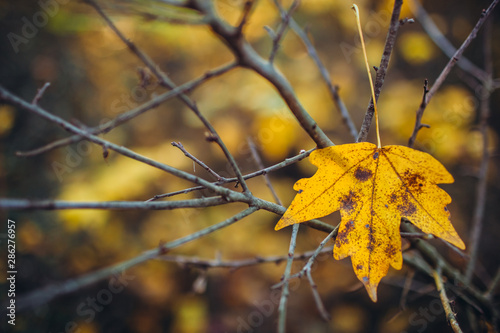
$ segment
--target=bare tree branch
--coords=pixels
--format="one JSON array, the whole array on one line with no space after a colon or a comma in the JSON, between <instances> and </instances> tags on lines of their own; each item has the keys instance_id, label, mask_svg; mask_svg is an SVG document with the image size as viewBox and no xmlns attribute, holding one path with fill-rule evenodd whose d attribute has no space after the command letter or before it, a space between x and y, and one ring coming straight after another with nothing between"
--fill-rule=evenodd
<instances>
[{"instance_id":1,"label":"bare tree branch","mask_svg":"<svg viewBox=\"0 0 500 333\"><path fill-rule=\"evenodd\" d=\"M307 34L291 16L290 18L290 26L295 33L299 36L306 47L308 53L315 63L318 68L323 79L327 85L333 101L342 118L344 123L354 139L356 139L358 135L356 127L347 109L338 92L338 86L334 85L331 80L328 71L320 59L314 46L307 35ZM273 1L280 11L282 16L286 14L286 13L278 1Z\"/></svg>"},{"instance_id":2,"label":"bare tree branch","mask_svg":"<svg viewBox=\"0 0 500 333\"><path fill-rule=\"evenodd\" d=\"M414 129L408 143L408 147L413 148L416 138L417 135L420 130L421 129L425 127L427 128L431 127L429 125L423 124L421 122L423 116L423 112L421 112L416 114L416 119ZM426 78L424 83L423 90L423 95L422 99L421 106L425 104L426 98L427 95L429 91L428 88L428 81Z\"/></svg>"},{"instance_id":3,"label":"bare tree branch","mask_svg":"<svg viewBox=\"0 0 500 333\"><path fill-rule=\"evenodd\" d=\"M189 235L163 245L157 248L146 251L134 258L100 270L67 281L60 284L56 284L37 290L19 298L16 303L17 309L22 310L29 307L36 307L46 303L55 298L72 292L116 274L120 274L130 268L137 265L160 256L172 249L189 242L231 225L258 210L256 207L250 207L228 219Z\"/></svg>"},{"instance_id":4,"label":"bare tree branch","mask_svg":"<svg viewBox=\"0 0 500 333\"><path fill-rule=\"evenodd\" d=\"M306 151L295 156L290 158L288 158L281 162L272 166L251 173L243 176L245 180L253 178L258 176L265 175L270 172L272 172L295 163L309 156L311 152L317 148L313 148L313 149ZM157 195L151 198L146 201L153 201L158 200L162 198L169 197L181 194L185 194L190 192L200 190L202 190L206 187L200 186L189 188L183 190ZM231 178L227 178L223 177L220 181L214 182L215 185L220 185L233 182L237 182L239 180L235 177Z\"/></svg>"},{"instance_id":5,"label":"bare tree branch","mask_svg":"<svg viewBox=\"0 0 500 333\"><path fill-rule=\"evenodd\" d=\"M479 19L474 27L466 39L448 62L426 95L426 99L422 103L417 111L417 117L419 117L419 114L423 114L426 107L434 95L441 86L453 67L461 57L465 50L475 38L480 29L484 23L498 3L499 0L494 0L487 9L482 12Z\"/></svg>"},{"instance_id":6,"label":"bare tree branch","mask_svg":"<svg viewBox=\"0 0 500 333\"><path fill-rule=\"evenodd\" d=\"M288 254L283 256L277 256L259 257L237 260L223 261L219 259L203 259L179 255L163 255L157 259L159 260L178 263L178 264L198 267L203 269L214 268L227 268L233 270L245 267L258 265L265 263L270 263L279 264L288 260ZM303 253L294 255L293 260L305 260L311 257L315 251L308 251ZM331 248L322 249L322 253L331 252Z\"/></svg>"},{"instance_id":7,"label":"bare tree branch","mask_svg":"<svg viewBox=\"0 0 500 333\"><path fill-rule=\"evenodd\" d=\"M149 101L125 113L121 114L115 118L103 124L87 130L90 133L95 135L108 132L114 128L150 110L155 108L164 102L172 98L192 90L209 79L223 74L237 66L235 62L228 64L207 72L199 78L186 83L160 95L155 97ZM17 152L16 155L25 157L37 155L67 145L81 141L84 137L77 135L70 136L72 137L59 140L34 150L26 152Z\"/></svg>"},{"instance_id":8,"label":"bare tree branch","mask_svg":"<svg viewBox=\"0 0 500 333\"><path fill-rule=\"evenodd\" d=\"M327 322L330 320L330 316L326 310L321 298L317 289L317 286L312 277L311 272L310 270L306 270L306 275L308 279L316 305L320 314L323 319Z\"/></svg>"},{"instance_id":9,"label":"bare tree branch","mask_svg":"<svg viewBox=\"0 0 500 333\"><path fill-rule=\"evenodd\" d=\"M272 49L269 58L269 63L273 64L276 54L280 46L280 42L284 37L291 20L293 13L297 8L299 4L299 1L295 0L293 2L288 10L289 11L284 11L278 1L274 0L275 5L280 9L281 19L282 19L278 30L276 34L274 35Z\"/></svg>"},{"instance_id":10,"label":"bare tree branch","mask_svg":"<svg viewBox=\"0 0 500 333\"><path fill-rule=\"evenodd\" d=\"M85 0L99 13L119 38L128 46L131 51L139 57L144 63L160 80L162 84L170 89L174 89L177 87L171 79L163 72L159 68L152 60L133 43L125 37L113 23L110 19L97 4L94 0ZM201 113L194 102L189 99L189 97L183 94L179 94L180 99L191 109L209 131L214 142L218 144L226 157L240 183L244 193L249 193L248 187L234 158L216 131L207 119Z\"/></svg>"},{"instance_id":11,"label":"bare tree branch","mask_svg":"<svg viewBox=\"0 0 500 333\"><path fill-rule=\"evenodd\" d=\"M193 0L191 3L194 8L205 15L213 32L223 40L233 53L241 66L251 69L273 84L303 128L320 148L328 147L333 145L332 141L325 134L307 112L299 101L291 85L281 73L274 68L270 63L259 56L249 43L244 39L242 35L237 33L237 28L231 26L219 18L215 12L213 5L210 1L198 0Z\"/></svg>"},{"instance_id":12,"label":"bare tree branch","mask_svg":"<svg viewBox=\"0 0 500 333\"><path fill-rule=\"evenodd\" d=\"M470 259L467 266L465 274L466 280L470 282L472 279L478 255L485 210L487 189L487 180L490 158L489 148L488 123L491 111L490 108L490 99L492 91L493 70L492 51L491 39L492 35L492 26L491 20L485 24L484 48L485 64L486 79L482 84L480 103L480 111L479 115L480 123L480 131L482 139L482 157L478 177L478 181L476 189L476 199L470 236L469 249Z\"/></svg>"},{"instance_id":13,"label":"bare tree branch","mask_svg":"<svg viewBox=\"0 0 500 333\"><path fill-rule=\"evenodd\" d=\"M441 32L427 12L419 2L418 0L409 0L409 4L418 21L422 24L422 26L431 39L434 41L435 45L439 47L448 58L452 58L457 50L445 36ZM478 67L465 57L461 57L457 64L460 68L472 75L480 81L484 81L487 77L487 73Z\"/></svg>"},{"instance_id":14,"label":"bare tree branch","mask_svg":"<svg viewBox=\"0 0 500 333\"><path fill-rule=\"evenodd\" d=\"M0 209L19 210L56 210L79 209L117 210L169 210L181 208L197 208L223 205L230 202L221 196L216 197L212 197L175 201L154 202L132 201L110 201L88 202L79 202L55 200L44 200L40 201L24 199L0 199Z\"/></svg>"},{"instance_id":15,"label":"bare tree branch","mask_svg":"<svg viewBox=\"0 0 500 333\"><path fill-rule=\"evenodd\" d=\"M284 282L282 286L282 292L278 308L278 322L277 333L285 333L286 331L287 304L289 295L289 285L288 280L290 276L293 261L294 257L294 253L296 245L296 240L300 224L295 224L292 228L292 232L288 254L287 264L286 265L282 280Z\"/></svg>"},{"instance_id":16,"label":"bare tree branch","mask_svg":"<svg viewBox=\"0 0 500 333\"><path fill-rule=\"evenodd\" d=\"M437 266L439 267L433 271L434 281L435 279L436 288L440 295L441 302L444 308L446 315L447 319L449 322L452 328L455 333L463 333L458 323L455 315L451 307L450 302L447 296L442 279L441 271L441 267Z\"/></svg>"},{"instance_id":17,"label":"bare tree branch","mask_svg":"<svg viewBox=\"0 0 500 333\"><path fill-rule=\"evenodd\" d=\"M394 47L396 38L400 25L401 25L399 19L403 0L395 0L390 22L390 24L386 39L383 53L379 67L378 67L374 85L375 95L376 102L378 100L386 75L392 51ZM367 140L374 113L374 109L373 98L370 98L369 105L367 110L360 130L356 142L363 142Z\"/></svg>"},{"instance_id":18,"label":"bare tree branch","mask_svg":"<svg viewBox=\"0 0 500 333\"><path fill-rule=\"evenodd\" d=\"M203 168L219 181L221 181L222 177L200 160L187 151L184 147L180 142L171 142L172 146L179 148L184 154L184 155L192 160Z\"/></svg>"}]
</instances>

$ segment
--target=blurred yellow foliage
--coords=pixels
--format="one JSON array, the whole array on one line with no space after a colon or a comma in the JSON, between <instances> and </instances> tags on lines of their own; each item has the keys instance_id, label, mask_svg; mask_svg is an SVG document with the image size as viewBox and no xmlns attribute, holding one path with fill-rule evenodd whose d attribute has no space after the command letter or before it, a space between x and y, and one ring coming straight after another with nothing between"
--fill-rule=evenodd
<instances>
[{"instance_id":1,"label":"blurred yellow foliage","mask_svg":"<svg viewBox=\"0 0 500 333\"><path fill-rule=\"evenodd\" d=\"M74 171L71 182L65 183L59 195L59 200L84 201L102 201L125 200L134 200L138 197L144 198L150 186L163 172L159 170L131 159L119 157L111 163L104 162L101 157L101 163L93 168ZM58 213L68 231L76 231L82 228L98 228L105 224L110 215L110 211L102 210L63 210ZM174 149L168 142L154 147L132 149L140 154L175 167L184 166L191 162L187 159L168 159L169 151Z\"/></svg>"},{"instance_id":2,"label":"blurred yellow foliage","mask_svg":"<svg viewBox=\"0 0 500 333\"><path fill-rule=\"evenodd\" d=\"M7 135L10 131L14 123L15 113L15 111L13 107L9 105L0 105L0 137L3 136Z\"/></svg>"},{"instance_id":3,"label":"blurred yellow foliage","mask_svg":"<svg viewBox=\"0 0 500 333\"><path fill-rule=\"evenodd\" d=\"M405 60L409 63L413 65L419 65L429 61L433 58L436 52L435 50L435 46L430 38L425 34L421 32L408 32L401 36L399 42L399 46L398 50L402 55Z\"/></svg>"},{"instance_id":4,"label":"blurred yellow foliage","mask_svg":"<svg viewBox=\"0 0 500 333\"><path fill-rule=\"evenodd\" d=\"M296 138L297 128L294 121L289 119L281 117L277 114L265 116L261 115L257 118L254 124L254 132L258 145L260 146L265 157L272 162L278 162L287 156L290 149L296 142Z\"/></svg>"},{"instance_id":5,"label":"blurred yellow foliage","mask_svg":"<svg viewBox=\"0 0 500 333\"><path fill-rule=\"evenodd\" d=\"M346 333L361 333L367 331L366 322L365 320L366 316L365 312L362 307L351 305L342 305L344 306L332 308L331 317L330 327L335 331Z\"/></svg>"},{"instance_id":6,"label":"blurred yellow foliage","mask_svg":"<svg viewBox=\"0 0 500 333\"><path fill-rule=\"evenodd\" d=\"M16 236L19 242L23 244L22 248L18 249L22 252L31 253L35 253L39 251L39 247L42 243L44 239L44 235L37 224L30 220L26 220L20 225Z\"/></svg>"},{"instance_id":7,"label":"blurred yellow foliage","mask_svg":"<svg viewBox=\"0 0 500 333\"><path fill-rule=\"evenodd\" d=\"M203 298L194 296L187 295L177 300L175 307L176 312L175 319L173 326L173 331L180 333L200 333L207 332L209 312L205 301Z\"/></svg>"}]
</instances>

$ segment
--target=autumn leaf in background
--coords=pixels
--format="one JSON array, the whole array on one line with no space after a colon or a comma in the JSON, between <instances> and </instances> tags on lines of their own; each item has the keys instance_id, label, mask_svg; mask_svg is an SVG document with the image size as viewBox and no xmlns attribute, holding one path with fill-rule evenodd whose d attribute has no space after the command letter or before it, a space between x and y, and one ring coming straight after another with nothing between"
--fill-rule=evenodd
<instances>
[{"instance_id":1,"label":"autumn leaf in background","mask_svg":"<svg viewBox=\"0 0 500 333\"><path fill-rule=\"evenodd\" d=\"M371 299L375 302L377 298L377 287L380 281L387 273L390 265L396 269L402 269L402 260L400 226L401 217L405 217L424 232L432 234L445 240L461 249L465 249L465 245L458 235L450 222L450 214L446 206L451 202L450 196L436 185L440 183L452 183L454 179L441 163L428 154L407 147L393 145L380 148L370 142L334 146L314 151L310 157L311 163L318 167L318 171L310 178L300 180L293 186L298 193L285 213L276 226L276 230L298 223L325 216L338 210L341 214L341 220L333 254L338 261L350 255L356 276L365 286Z\"/></svg>"}]
</instances>

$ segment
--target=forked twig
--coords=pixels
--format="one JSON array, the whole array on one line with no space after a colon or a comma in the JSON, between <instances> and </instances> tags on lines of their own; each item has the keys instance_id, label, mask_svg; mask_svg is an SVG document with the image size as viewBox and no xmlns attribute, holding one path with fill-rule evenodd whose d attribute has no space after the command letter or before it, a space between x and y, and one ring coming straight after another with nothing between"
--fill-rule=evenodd
<instances>
[{"instance_id":1,"label":"forked twig","mask_svg":"<svg viewBox=\"0 0 500 333\"><path fill-rule=\"evenodd\" d=\"M476 37L480 29L493 10L496 6L500 0L493 0L489 7L481 13L480 17L472 30L468 36L454 54L452 58L448 62L441 72L429 91L426 95L426 99L422 103L417 111L417 116L423 112L433 96L441 86L453 67L461 57L465 50Z\"/></svg>"},{"instance_id":2,"label":"forked twig","mask_svg":"<svg viewBox=\"0 0 500 333\"><path fill-rule=\"evenodd\" d=\"M429 128L430 126L426 124L422 124L421 121L423 116L423 112L421 112L416 114L416 119L414 129L408 143L408 147L413 148L416 138L417 135L420 129L424 127ZM423 89L423 95L421 104L421 108L425 103L426 99L426 97L429 91L428 86L428 81L429 80L425 79Z\"/></svg>"},{"instance_id":3,"label":"forked twig","mask_svg":"<svg viewBox=\"0 0 500 333\"><path fill-rule=\"evenodd\" d=\"M36 105L42 97L46 90L50 85L50 82L46 82L40 89L38 89L37 93L33 99L32 102L32 104Z\"/></svg>"},{"instance_id":4,"label":"forked twig","mask_svg":"<svg viewBox=\"0 0 500 333\"><path fill-rule=\"evenodd\" d=\"M295 163L302 160L310 155L315 149L314 148L307 151L299 153L299 154L293 157L285 159L285 160L272 166L256 171L243 176L245 180L247 180L258 176L265 175L269 173L285 167ZM202 186L195 187L189 188L186 189L168 193L156 195L146 201L154 201L159 199L173 196L181 194L185 194L191 192L206 189ZM238 181L237 177L229 178L222 177L220 181L213 183L216 185L220 185L232 182L236 182Z\"/></svg>"},{"instance_id":5,"label":"forked twig","mask_svg":"<svg viewBox=\"0 0 500 333\"><path fill-rule=\"evenodd\" d=\"M294 0L290 7L288 11L280 10L281 17L282 19L278 30L276 34L274 35L272 49L269 58L269 63L273 64L276 54L280 46L280 43L284 36L286 32L290 22L292 14L297 8L299 4L299 0ZM274 0L275 4L281 9L281 5L275 0Z\"/></svg>"},{"instance_id":6,"label":"forked twig","mask_svg":"<svg viewBox=\"0 0 500 333\"><path fill-rule=\"evenodd\" d=\"M171 142L172 146L176 147L183 152L185 156L189 158L194 162L201 166L203 168L219 181L222 180L222 177L209 167L202 161L197 158L186 150L183 145L179 142Z\"/></svg>"},{"instance_id":7,"label":"forked twig","mask_svg":"<svg viewBox=\"0 0 500 333\"><path fill-rule=\"evenodd\" d=\"M441 267L439 266L433 271L433 275L435 282L437 291L439 292L441 301L445 311L447 319L449 322L452 328L455 333L463 333L458 323L455 315L451 307L450 302L447 296L442 279L442 274Z\"/></svg>"},{"instance_id":8,"label":"forked twig","mask_svg":"<svg viewBox=\"0 0 500 333\"><path fill-rule=\"evenodd\" d=\"M258 166L261 170L265 169L261 159L257 151L255 144L251 138L249 137L247 140L253 159L255 160ZM266 185L269 189L275 201L278 205L282 205L282 203L277 194L273 186L267 173L264 173L263 175L266 183Z\"/></svg>"}]
</instances>

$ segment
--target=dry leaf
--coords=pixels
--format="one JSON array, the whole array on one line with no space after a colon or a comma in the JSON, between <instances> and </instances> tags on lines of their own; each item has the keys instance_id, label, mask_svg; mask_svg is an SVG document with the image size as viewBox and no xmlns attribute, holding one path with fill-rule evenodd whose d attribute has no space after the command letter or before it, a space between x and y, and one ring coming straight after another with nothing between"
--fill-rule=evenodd
<instances>
[{"instance_id":1,"label":"dry leaf","mask_svg":"<svg viewBox=\"0 0 500 333\"><path fill-rule=\"evenodd\" d=\"M458 235L450 222L450 213L446 207L452 200L446 192L435 185L439 183L451 183L455 180L438 161L428 154L407 147L394 145L378 148L373 144L365 142L330 147L314 151L310 157L311 163L317 166L318 170L311 178L299 180L294 186L298 193L290 206L276 226L276 230L294 224L325 216L340 209L341 221L333 252L335 259L342 259L350 255L355 273L360 281L364 284L372 300L377 301L377 287L381 279L386 275L390 265L397 269L401 269L402 263L400 228L401 217L405 217L425 233L430 233L447 241L461 249L465 249L465 245Z\"/></svg>"}]
</instances>

